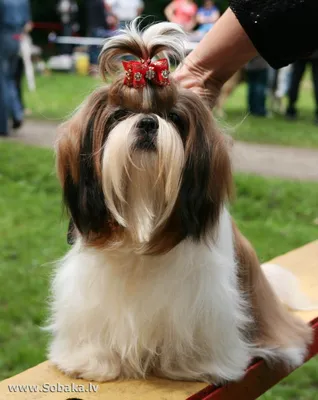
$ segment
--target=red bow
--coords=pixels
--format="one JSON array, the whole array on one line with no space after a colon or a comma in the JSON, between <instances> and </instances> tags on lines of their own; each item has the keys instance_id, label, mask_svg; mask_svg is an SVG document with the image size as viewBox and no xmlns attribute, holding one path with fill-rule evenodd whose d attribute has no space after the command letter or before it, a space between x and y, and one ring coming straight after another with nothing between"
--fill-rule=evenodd
<instances>
[{"instance_id":1,"label":"red bow","mask_svg":"<svg viewBox=\"0 0 318 400\"><path fill-rule=\"evenodd\" d=\"M151 60L143 61L145 60L137 61L123 61L123 65L126 73L124 84L130 87L137 88L142 88L146 86L147 80L152 82L156 85L161 86L165 86L170 84L169 77L169 65L168 60L165 58L151 63Z\"/></svg>"}]
</instances>

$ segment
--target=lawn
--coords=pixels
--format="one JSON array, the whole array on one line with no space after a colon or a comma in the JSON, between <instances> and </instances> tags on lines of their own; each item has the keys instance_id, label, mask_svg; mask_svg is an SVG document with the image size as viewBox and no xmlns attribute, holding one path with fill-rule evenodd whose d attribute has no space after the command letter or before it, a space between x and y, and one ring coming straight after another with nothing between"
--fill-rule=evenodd
<instances>
[{"instance_id":1,"label":"lawn","mask_svg":"<svg viewBox=\"0 0 318 400\"><path fill-rule=\"evenodd\" d=\"M235 139L254 143L269 144L274 144L288 146L311 148L318 148L318 126L314 124L314 112L315 108L312 90L310 82L307 81L303 83L303 88L300 92L299 105L299 117L297 121L287 121L283 115L273 115L267 118L248 116L246 109L246 85L242 84L230 98L226 106L227 118L223 121L230 129Z\"/></svg>"},{"instance_id":2,"label":"lawn","mask_svg":"<svg viewBox=\"0 0 318 400\"><path fill-rule=\"evenodd\" d=\"M39 328L45 321L47 304L48 284L52 269L52 262L61 256L67 250L66 239L67 222L61 211L61 195L55 176L53 154L51 150L28 147L16 143L0 141L0 152L2 157L0 165L0 187L2 188L0 200L0 218L1 236L0 251L2 255L0 267L1 288L0 293L0 380L11 376L44 360L47 337ZM317 227L314 223L318 216L318 184L296 183L281 180L239 175L236 179L237 187L237 201L232 207L232 211L241 229L253 242L262 260L267 260L317 238ZM316 358L294 373L261 399L266 400L318 400L317 392L318 378L318 359Z\"/></svg>"},{"instance_id":3,"label":"lawn","mask_svg":"<svg viewBox=\"0 0 318 400\"><path fill-rule=\"evenodd\" d=\"M236 139L239 140L257 143L266 143L310 148L313 147L318 148L318 127L313 124L314 110L314 105L311 84L308 78L303 85L299 102L299 120L292 122L286 121L283 116L276 115L271 118L257 118L247 115L246 110L246 84L241 85L229 100L226 106L227 118L220 123L226 126ZM100 80L89 77L61 73L48 76L41 76L37 78L37 91L33 93L26 92L25 96L27 105L33 112L33 118L38 118L46 120L61 120L68 116L92 90L101 84Z\"/></svg>"}]
</instances>

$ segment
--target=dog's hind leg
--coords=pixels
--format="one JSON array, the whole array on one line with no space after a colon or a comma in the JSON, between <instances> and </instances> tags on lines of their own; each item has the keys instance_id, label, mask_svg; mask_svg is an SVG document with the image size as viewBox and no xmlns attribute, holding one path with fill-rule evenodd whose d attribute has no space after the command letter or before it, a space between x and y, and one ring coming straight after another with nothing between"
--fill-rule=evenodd
<instances>
[{"instance_id":1,"label":"dog's hind leg","mask_svg":"<svg viewBox=\"0 0 318 400\"><path fill-rule=\"evenodd\" d=\"M239 276L241 285L241 289L248 298L251 305L255 328L252 333L255 346L255 356L260 356L271 361L283 361L287 367L293 368L302 364L307 354L307 348L312 339L312 331L310 327L287 310L275 294L261 267L255 251L247 239L241 233L233 221L233 231L236 251L236 255L239 266Z\"/></svg>"}]
</instances>

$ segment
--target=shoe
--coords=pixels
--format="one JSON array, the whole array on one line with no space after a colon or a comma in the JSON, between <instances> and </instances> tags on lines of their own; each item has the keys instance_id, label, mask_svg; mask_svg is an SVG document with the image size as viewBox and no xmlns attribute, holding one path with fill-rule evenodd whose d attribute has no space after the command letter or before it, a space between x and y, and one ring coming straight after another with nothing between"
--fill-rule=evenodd
<instances>
[{"instance_id":1,"label":"shoe","mask_svg":"<svg viewBox=\"0 0 318 400\"><path fill-rule=\"evenodd\" d=\"M13 123L12 128L15 130L20 128L23 124L23 120L13 120Z\"/></svg>"},{"instance_id":2,"label":"shoe","mask_svg":"<svg viewBox=\"0 0 318 400\"><path fill-rule=\"evenodd\" d=\"M296 120L297 118L297 112L294 108L290 107L289 107L286 112L285 117L287 120L292 121Z\"/></svg>"}]
</instances>

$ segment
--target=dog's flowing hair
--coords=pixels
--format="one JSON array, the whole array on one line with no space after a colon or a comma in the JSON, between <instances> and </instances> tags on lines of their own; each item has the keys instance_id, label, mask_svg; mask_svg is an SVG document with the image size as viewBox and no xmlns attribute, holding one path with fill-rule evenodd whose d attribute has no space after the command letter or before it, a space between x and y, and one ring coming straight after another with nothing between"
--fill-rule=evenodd
<instances>
[{"instance_id":1,"label":"dog's flowing hair","mask_svg":"<svg viewBox=\"0 0 318 400\"><path fill-rule=\"evenodd\" d=\"M125 87L122 73L110 87L103 87L91 95L72 119L63 126L58 143L58 169L65 196L65 200L77 228L88 244L106 246L131 245L140 252L146 254L159 254L167 252L188 236L199 241L216 223L221 209L231 190L231 170L225 139L218 131L210 116L210 111L189 91L179 90L173 80L169 86L159 88L150 84L142 90ZM105 44L100 60L101 74L112 73L118 68L117 56L128 53L144 59L155 57L163 51L167 51L178 59L182 58L183 49L180 29L167 23L151 26L141 37L134 25L128 33L122 34ZM138 134L138 123L144 116L153 114L158 118L158 128L156 142L156 151L141 151L136 145Z\"/></svg>"},{"instance_id":2,"label":"dog's flowing hair","mask_svg":"<svg viewBox=\"0 0 318 400\"><path fill-rule=\"evenodd\" d=\"M58 266L52 289L52 314L49 329L53 336L49 356L52 362L68 374L88 379L103 381L124 377L145 377L150 373L175 379L194 379L215 382L240 378L253 356L263 356L271 360L282 360L293 367L303 361L311 335L310 329L286 311L272 290L249 243L239 232L226 209L226 203L232 192L232 178L228 141L215 124L208 108L197 95L180 87L171 79L170 85L161 87L149 80L144 88L135 89L124 84L124 74L118 71L118 60L126 55L145 60L160 57L163 52L179 60L183 59L183 33L178 26L167 23L156 24L141 32L135 23L119 35L106 42L100 58L100 70L105 79L111 74L115 75L113 82L96 90L61 128L57 144L57 167L66 205L74 225L74 246Z\"/></svg>"}]
</instances>

